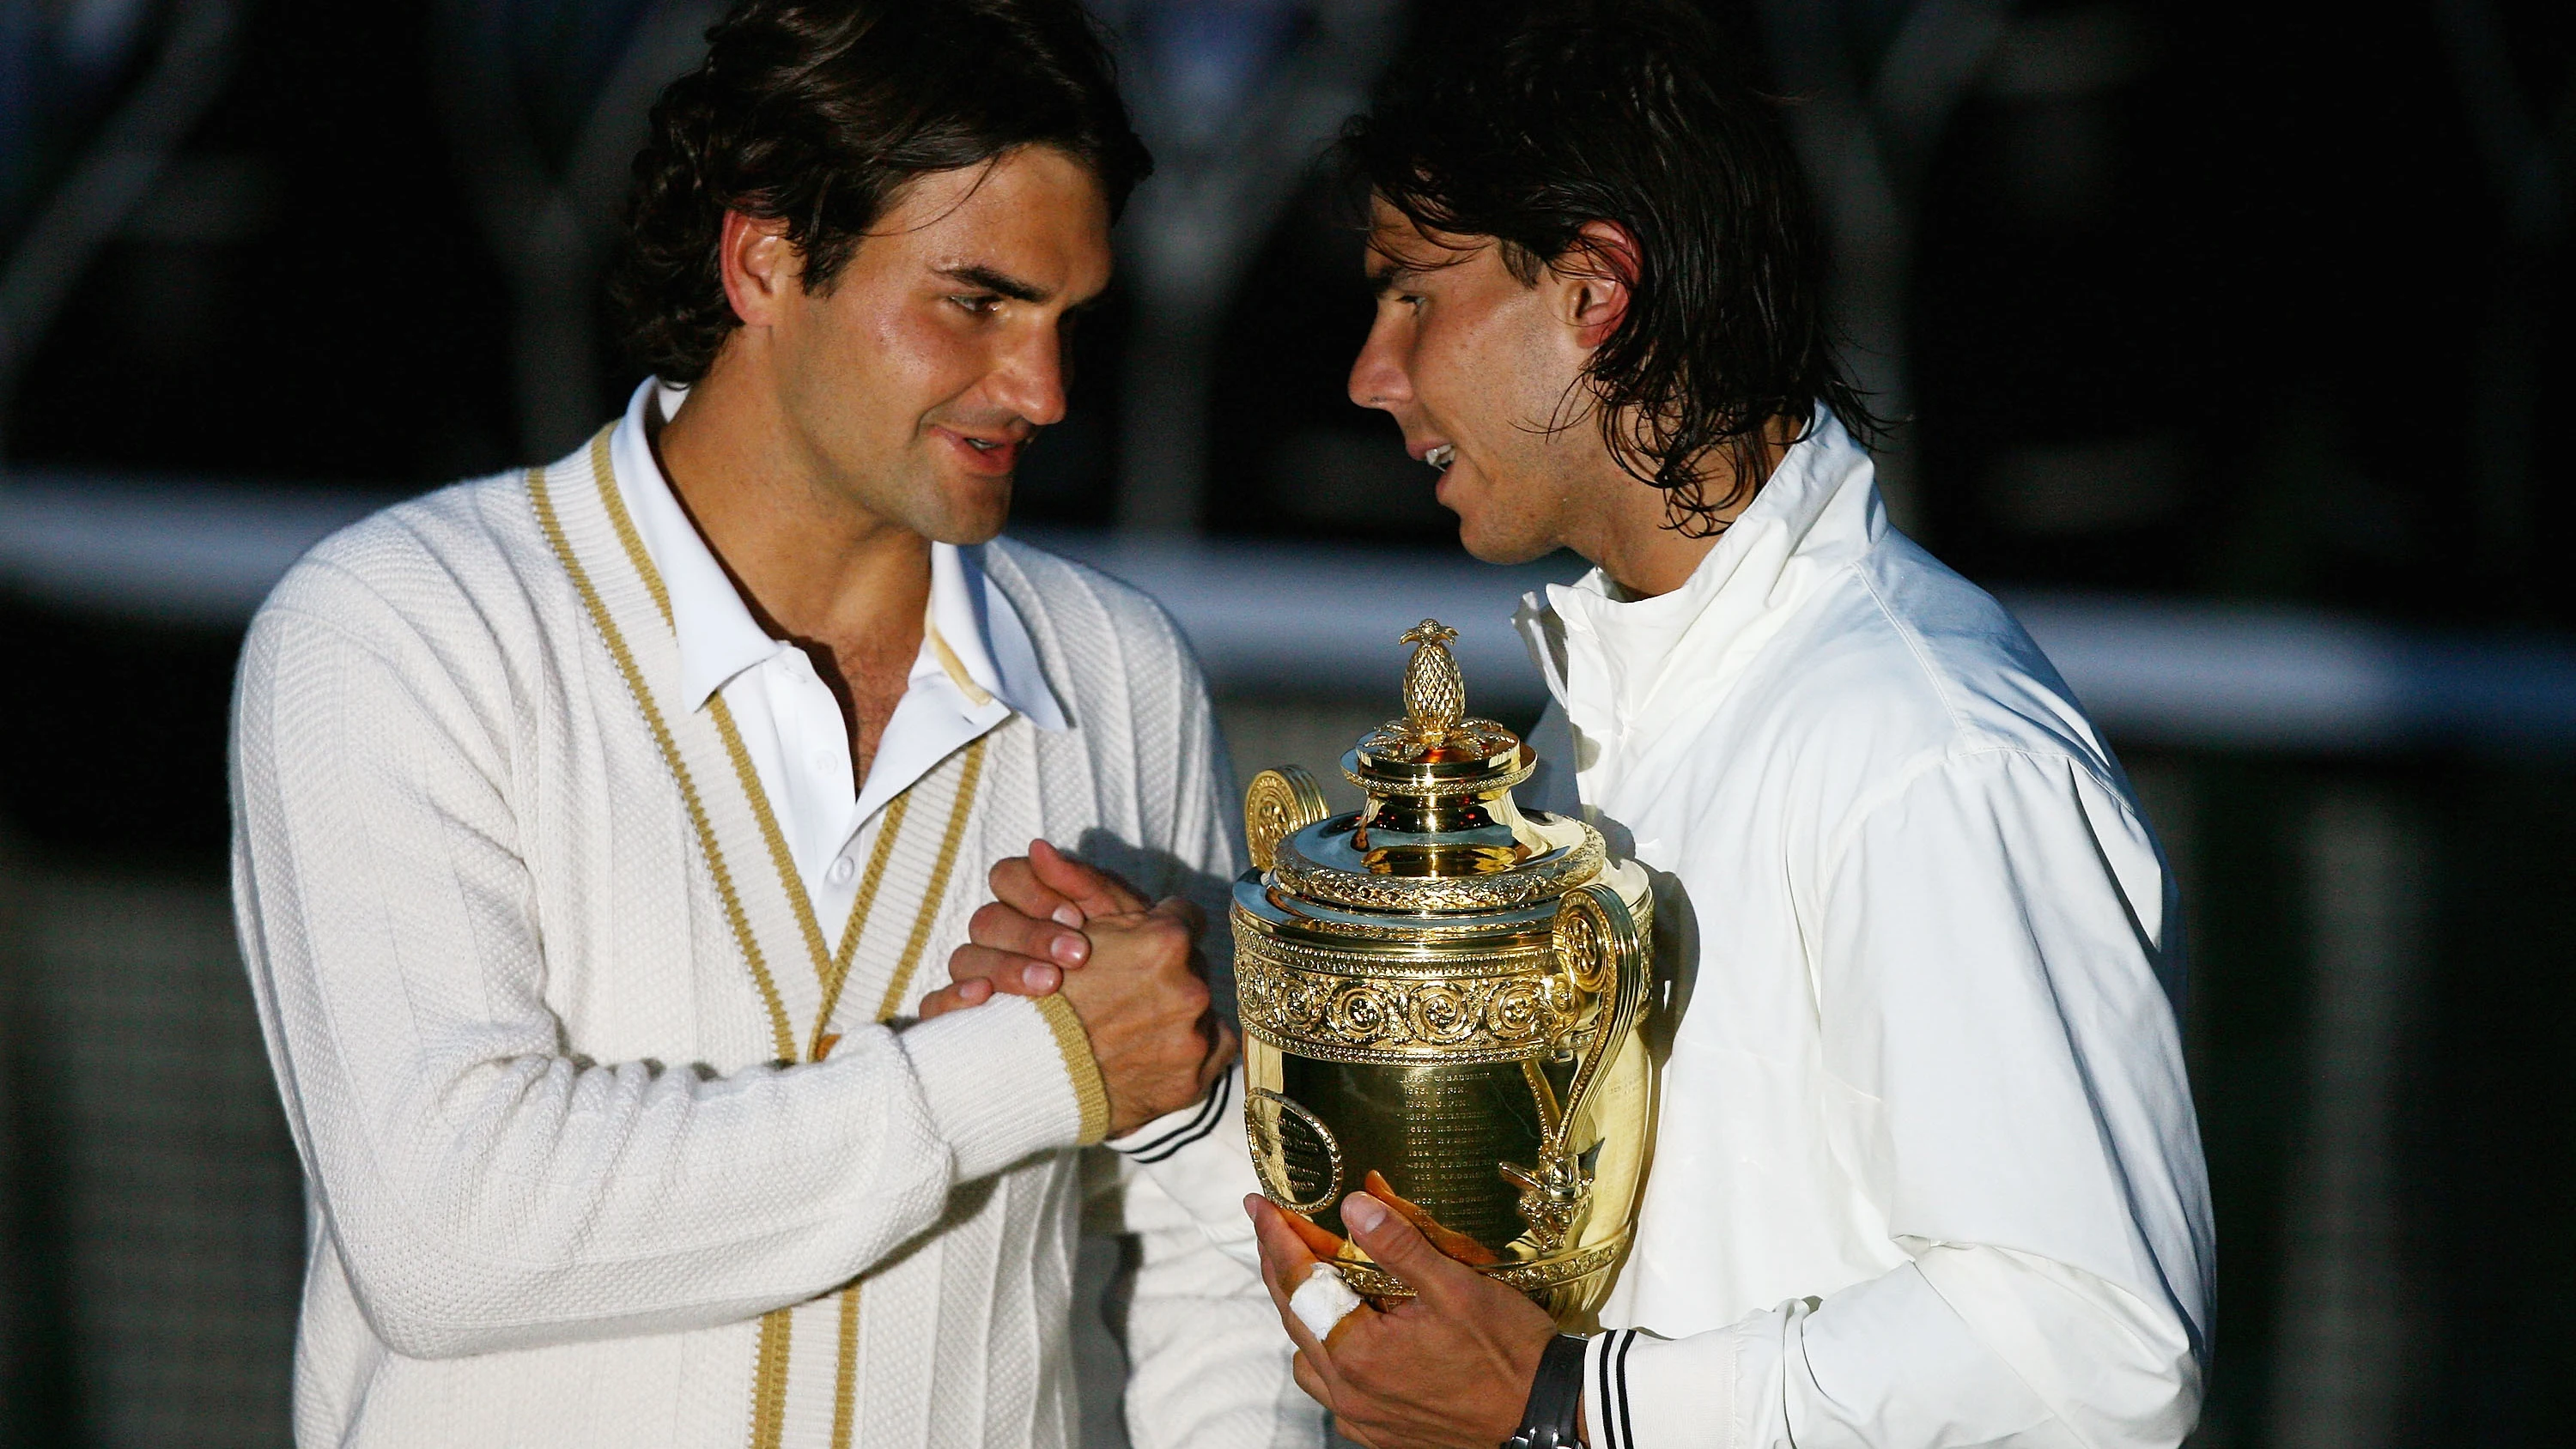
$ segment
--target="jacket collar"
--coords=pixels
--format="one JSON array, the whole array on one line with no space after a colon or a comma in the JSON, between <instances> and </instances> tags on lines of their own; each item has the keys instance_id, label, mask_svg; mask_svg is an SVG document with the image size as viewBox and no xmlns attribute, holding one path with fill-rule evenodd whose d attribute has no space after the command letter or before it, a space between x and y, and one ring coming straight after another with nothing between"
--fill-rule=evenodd
<instances>
[{"instance_id":1,"label":"jacket collar","mask_svg":"<svg viewBox=\"0 0 2576 1449\"><path fill-rule=\"evenodd\" d=\"M665 418L676 409L687 390L648 380L637 388L609 443L619 493L667 590L678 647L684 698L698 710L733 678L791 646L771 637L758 623L676 499L648 443L648 409ZM981 549L934 542L931 547L932 582L923 645L910 676L914 688L944 685L963 715L980 716L996 705L1052 732L1067 728L1059 703L1038 666L1035 650L1020 615L981 568Z\"/></svg>"},{"instance_id":2,"label":"jacket collar","mask_svg":"<svg viewBox=\"0 0 2576 1449\"><path fill-rule=\"evenodd\" d=\"M1821 405L1813 432L1788 450L1771 477L1680 589L1658 597L1630 600L1597 567L1572 585L1554 585L1525 596L1515 619L1553 694L1578 732L1590 742L1615 749L1690 705L1702 705L1726 688L1826 578L1864 555L1888 529L1870 457Z\"/></svg>"}]
</instances>

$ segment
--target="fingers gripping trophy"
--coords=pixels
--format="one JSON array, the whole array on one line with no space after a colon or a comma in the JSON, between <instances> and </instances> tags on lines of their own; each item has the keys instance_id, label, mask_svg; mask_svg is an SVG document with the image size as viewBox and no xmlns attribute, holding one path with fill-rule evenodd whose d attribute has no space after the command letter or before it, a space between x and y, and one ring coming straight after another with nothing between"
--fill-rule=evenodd
<instances>
[{"instance_id":1,"label":"fingers gripping trophy","mask_svg":"<svg viewBox=\"0 0 2576 1449\"><path fill-rule=\"evenodd\" d=\"M1231 913L1247 1062L1247 1130L1263 1190L1352 1288L1383 1305L1411 1293L1349 1240L1337 1208L1344 1194L1364 1189L1406 1215L1444 1252L1533 1297L1567 1329L1589 1329L1626 1248L1651 1143L1651 1068L1638 1028L1648 1000L1648 878L1634 862L1609 862L1602 834L1580 820L1517 809L1512 793L1536 768L1535 752L1498 723L1467 716L1464 678L1446 646L1456 633L1428 619L1402 637L1415 648L1404 678L1405 716L1366 735L1341 763L1368 798L1363 810L1330 818L1314 780L1294 767L1263 771L1249 785L1244 809L1253 868L1235 886Z\"/></svg>"}]
</instances>

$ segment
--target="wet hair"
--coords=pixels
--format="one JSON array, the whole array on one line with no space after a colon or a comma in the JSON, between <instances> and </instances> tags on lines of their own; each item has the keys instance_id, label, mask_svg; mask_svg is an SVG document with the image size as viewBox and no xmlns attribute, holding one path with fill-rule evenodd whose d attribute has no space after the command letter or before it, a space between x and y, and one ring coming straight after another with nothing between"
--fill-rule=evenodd
<instances>
[{"instance_id":1,"label":"wet hair","mask_svg":"<svg viewBox=\"0 0 2576 1449\"><path fill-rule=\"evenodd\" d=\"M785 236L801 257L805 291L827 294L860 243L916 176L981 164L1027 146L1052 146L1086 165L1102 183L1114 217L1153 165L1117 93L1113 61L1078 0L742 0L709 31L706 59L666 88L651 111L647 143L635 161L624 252L612 274L609 293L631 354L667 382L690 383L702 378L739 322L723 290L718 253L726 212L786 223Z\"/></svg>"},{"instance_id":2,"label":"wet hair","mask_svg":"<svg viewBox=\"0 0 2576 1449\"><path fill-rule=\"evenodd\" d=\"M1622 469L1667 493L1667 525L1695 537L1723 531L1717 515L1747 499L1764 481L1765 429L1785 417L1807 437L1820 401L1865 441L1880 430L1834 357L1824 302L1825 259L1807 189L1772 100L1753 89L1738 46L1687 0L1552 0L1418 37L1420 58L1392 69L1367 114L1347 123L1336 151L1352 199L1375 195L1434 238L1492 239L1513 275L1534 286L1544 271L1626 273L1629 268L1581 233L1587 222L1613 222L1633 237L1637 256L1625 315L1585 368L1599 428Z\"/></svg>"}]
</instances>

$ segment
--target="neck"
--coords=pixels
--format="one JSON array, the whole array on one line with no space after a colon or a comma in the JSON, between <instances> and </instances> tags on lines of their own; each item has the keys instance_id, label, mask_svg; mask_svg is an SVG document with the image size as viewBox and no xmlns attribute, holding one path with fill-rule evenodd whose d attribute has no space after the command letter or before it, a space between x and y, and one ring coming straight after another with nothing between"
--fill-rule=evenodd
<instances>
[{"instance_id":1,"label":"neck","mask_svg":"<svg viewBox=\"0 0 2576 1449\"><path fill-rule=\"evenodd\" d=\"M1621 472L1619 488L1589 522L1588 538L1570 545L1598 568L1630 599L1652 598L1681 588L1716 544L1716 535L1689 537L1668 526L1664 493Z\"/></svg>"},{"instance_id":2,"label":"neck","mask_svg":"<svg viewBox=\"0 0 2576 1449\"><path fill-rule=\"evenodd\" d=\"M1707 519L1716 531L1695 524L1691 535L1673 527L1667 494L1621 469L1604 448L1599 459L1591 506L1564 543L1597 567L1630 599L1652 598L1681 589L1716 545L1723 532L1751 503L1755 491L1749 489ZM1782 419L1775 419L1763 432L1760 466L1765 480L1775 470L1797 430ZM1728 456L1713 455L1702 481L1702 497L1726 498L1736 493L1737 472Z\"/></svg>"},{"instance_id":3,"label":"neck","mask_svg":"<svg viewBox=\"0 0 2576 1449\"><path fill-rule=\"evenodd\" d=\"M730 349L651 438L656 456L687 513L759 622L775 637L909 657L918 646L930 588L929 539L861 507L791 422L773 389L750 377L737 349Z\"/></svg>"}]
</instances>

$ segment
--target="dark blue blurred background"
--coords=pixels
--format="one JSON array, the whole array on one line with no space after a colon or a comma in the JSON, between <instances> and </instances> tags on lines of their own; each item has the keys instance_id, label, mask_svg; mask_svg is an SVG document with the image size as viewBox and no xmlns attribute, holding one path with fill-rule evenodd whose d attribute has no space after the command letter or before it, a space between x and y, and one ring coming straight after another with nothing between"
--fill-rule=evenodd
<instances>
[{"instance_id":1,"label":"dark blue blurred background","mask_svg":"<svg viewBox=\"0 0 2576 1449\"><path fill-rule=\"evenodd\" d=\"M1935 553L2012 599L2112 733L2183 876L2195 975L2186 1024L2220 1217L2220 1319L2204 1446L2557 1445L2576 1435L2576 935L2561 894L2576 863L2576 528L2555 433L2571 370L2570 224L2576 224L2576 7L2522 0L2327 5L2279 0L1754 0L1725 10L1790 112L1828 217L1853 366L1905 426L1884 466L1894 508ZM231 940L223 880L225 710L240 627L294 553L345 519L441 481L552 458L611 416L635 379L604 331L596 288L645 105L695 49L709 0L0 0L0 1225L0 1443L283 1445L303 1202ZM1369 313L1354 237L1310 163L1384 66L1439 64L1443 38L1479 21L1469 0L1125 0L1095 7L1118 31L1133 104L1162 165L1124 224L1114 303L1081 343L1074 414L1030 455L1015 525L1162 592L1207 658L1239 761L1325 763L1392 704L1401 623L1434 611L1463 627L1471 688L1507 721L1535 713L1537 683L1504 629L1513 592L1572 565L1489 572L1466 561L1388 423L1346 402L1341 379Z\"/></svg>"}]
</instances>

